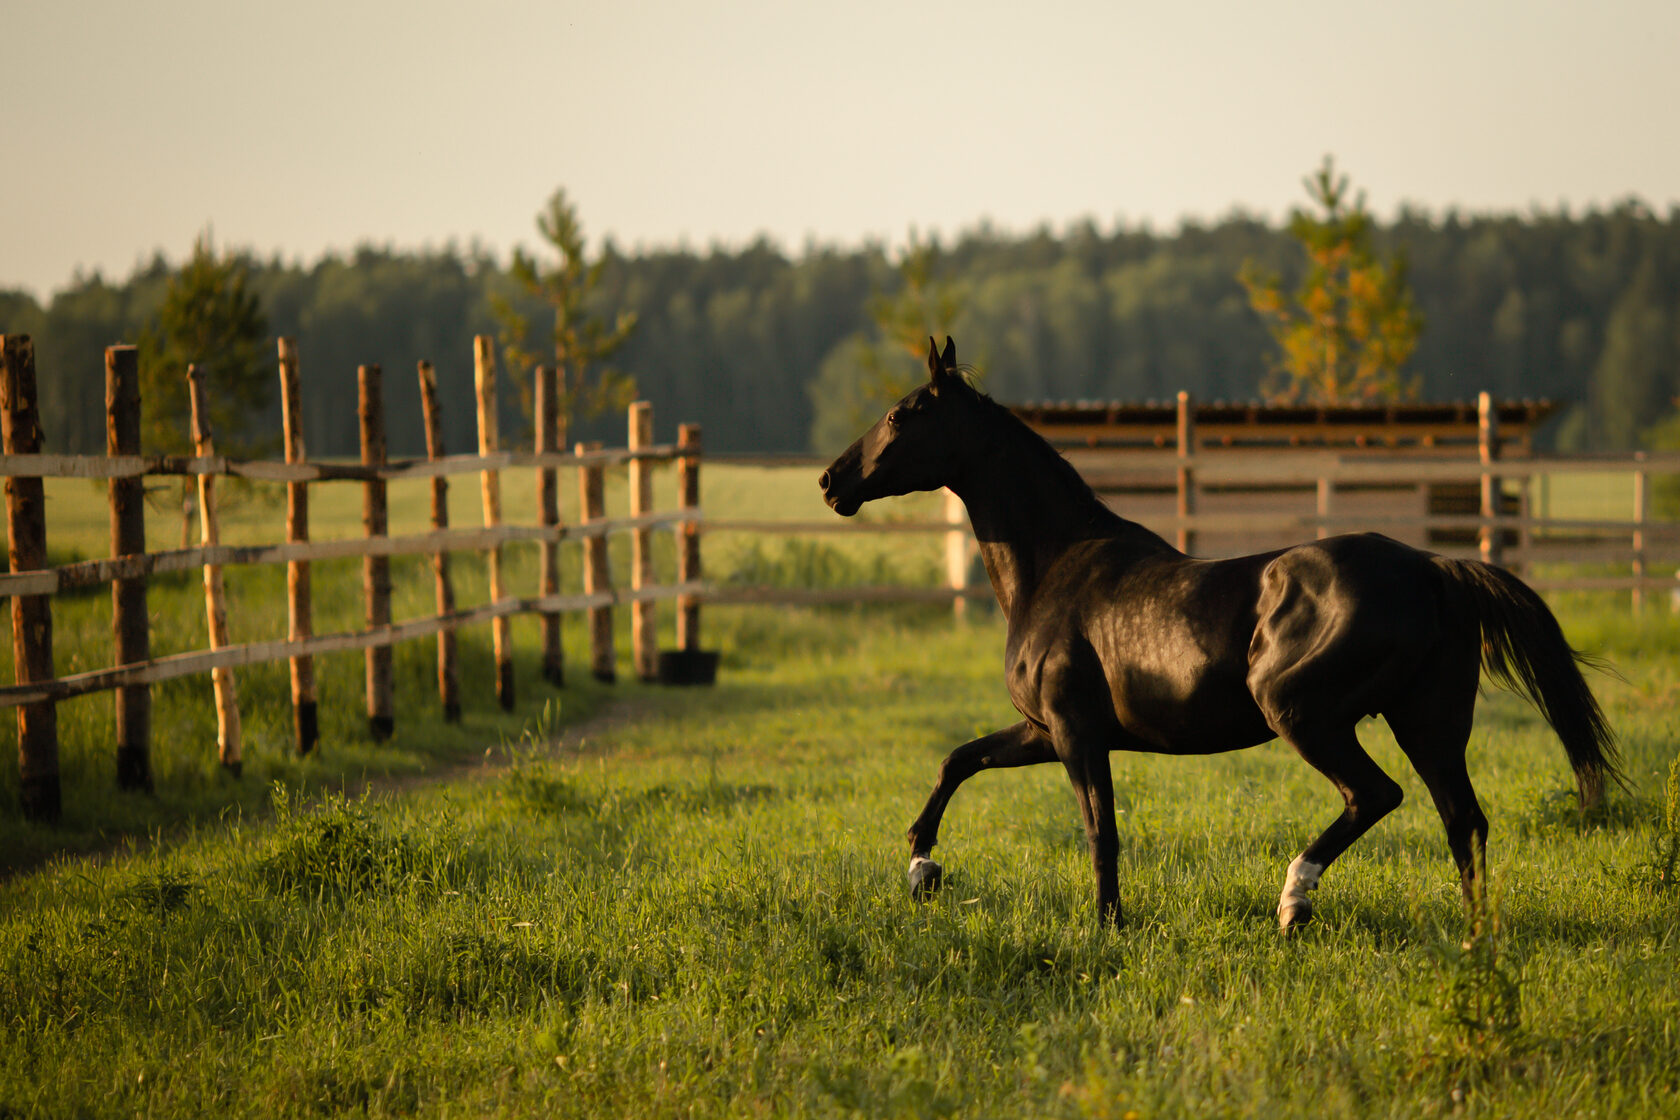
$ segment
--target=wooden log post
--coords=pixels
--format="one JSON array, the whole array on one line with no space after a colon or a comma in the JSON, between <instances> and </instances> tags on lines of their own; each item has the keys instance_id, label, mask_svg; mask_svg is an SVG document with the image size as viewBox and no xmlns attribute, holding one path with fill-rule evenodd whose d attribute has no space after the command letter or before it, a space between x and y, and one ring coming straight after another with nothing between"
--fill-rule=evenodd
<instances>
[{"instance_id":1,"label":"wooden log post","mask_svg":"<svg viewBox=\"0 0 1680 1120\"><path fill-rule=\"evenodd\" d=\"M358 411L362 465L384 467L388 459L382 385L382 371L379 365L358 366ZM370 733L375 741L388 740L394 732L393 655L391 646L384 643L368 647L364 652L366 684L366 704ZM392 592L389 555L370 555L363 557L363 577L366 620L369 629L390 628ZM365 537L371 541L388 536L388 507L387 484L383 479L369 479L363 482L363 521Z\"/></svg>"},{"instance_id":2,"label":"wooden log post","mask_svg":"<svg viewBox=\"0 0 1680 1120\"><path fill-rule=\"evenodd\" d=\"M944 533L944 544L947 585L955 593L953 599L953 617L958 620L966 618L969 604L965 594L968 584L970 534L967 527L966 507L958 495L949 489L943 489L943 520L954 528Z\"/></svg>"},{"instance_id":3,"label":"wooden log post","mask_svg":"<svg viewBox=\"0 0 1680 1120\"><path fill-rule=\"evenodd\" d=\"M296 345L291 338L278 339L278 353L285 461L290 465L305 462L306 452L301 427L301 393ZM318 748L319 730L316 684L312 654L289 657L295 748L300 757ZM295 560L287 563L288 615L288 641L304 642L313 636L311 562ZM286 542L300 545L309 541L308 483L300 480L287 483Z\"/></svg>"},{"instance_id":4,"label":"wooden log post","mask_svg":"<svg viewBox=\"0 0 1680 1120\"><path fill-rule=\"evenodd\" d=\"M437 634L437 674L439 695L446 722L459 722L461 717L456 634L453 626L444 626ZM445 456L440 410L435 372L430 362L419 361L418 370L428 458L435 461ZM453 614L456 608L450 569L450 555L445 549L431 556L436 588L436 610L441 617ZM440 532L448 529L448 479L441 474L431 480L431 526Z\"/></svg>"},{"instance_id":5,"label":"wooden log post","mask_svg":"<svg viewBox=\"0 0 1680 1120\"><path fill-rule=\"evenodd\" d=\"M116 765L118 789L152 792L150 756L152 698L149 684L124 686L115 690ZM113 346L106 349L106 393L107 453L111 456L137 456L141 454L141 400L139 386L138 351L132 346ZM112 581L113 658L116 666L150 661L149 621L147 605L148 579L143 576ZM112 557L139 555L146 553L144 478L112 478L108 485Z\"/></svg>"},{"instance_id":6,"label":"wooden log post","mask_svg":"<svg viewBox=\"0 0 1680 1120\"><path fill-rule=\"evenodd\" d=\"M56 710L52 700L17 707L20 807L24 819L44 823L57 822L62 813ZM43 440L38 408L33 343L28 335L0 335L0 441L6 454L39 454ZM14 573L47 567L44 486L40 478L7 477L5 484L10 569ZM21 685L54 679L50 598L46 596L12 596L11 601L15 682Z\"/></svg>"},{"instance_id":7,"label":"wooden log post","mask_svg":"<svg viewBox=\"0 0 1680 1120\"><path fill-rule=\"evenodd\" d=\"M679 427L678 440L677 477L679 503L684 511L697 514L700 506L700 471L702 451L702 428L696 424L684 424ZM700 522L696 516L679 523L677 530L678 584L698 583L702 578ZM680 650L692 652L700 649L700 599L694 593L682 593L677 600L676 642Z\"/></svg>"},{"instance_id":8,"label":"wooden log post","mask_svg":"<svg viewBox=\"0 0 1680 1120\"><path fill-rule=\"evenodd\" d=\"M558 473L554 467L539 467L535 475L539 525L554 534L541 542L539 557L539 596L557 596L560 590ZM565 433L559 398L558 372L554 366L537 366L535 381L535 450L538 455L560 452L564 445ZM542 654L541 677L555 688L564 687L564 668L562 642L562 615L557 611L543 611L539 613Z\"/></svg>"},{"instance_id":9,"label":"wooden log post","mask_svg":"<svg viewBox=\"0 0 1680 1120\"><path fill-rule=\"evenodd\" d=\"M1646 600L1644 582L1648 574L1647 533L1651 503L1651 480L1649 471L1642 468L1634 472L1633 511L1634 528L1631 543L1633 552L1632 567L1633 584L1631 606L1636 615L1642 613ZM1641 461L1645 459L1645 453L1637 452L1634 459Z\"/></svg>"},{"instance_id":10,"label":"wooden log post","mask_svg":"<svg viewBox=\"0 0 1680 1120\"><path fill-rule=\"evenodd\" d=\"M1176 473L1177 513L1180 520L1176 542L1179 550L1187 554L1193 553L1196 547L1196 533L1184 522L1196 513L1197 496L1194 472L1188 462L1195 453L1195 440L1193 402L1189 393L1181 390L1177 395L1177 453L1180 463Z\"/></svg>"},{"instance_id":11,"label":"wooden log post","mask_svg":"<svg viewBox=\"0 0 1680 1120\"><path fill-rule=\"evenodd\" d=\"M499 449L495 357L493 339L487 335L478 335L474 341L479 453L483 456L492 455ZM510 621L506 615L499 615L492 620L493 649L497 672L497 697L502 710L512 711L515 702L514 679L512 663ZM501 502L498 469L485 469L481 474L484 525L489 529L499 528L501 521ZM487 552L489 591L492 604L499 604L505 596L502 567L502 547L496 543Z\"/></svg>"},{"instance_id":12,"label":"wooden log post","mask_svg":"<svg viewBox=\"0 0 1680 1120\"><path fill-rule=\"evenodd\" d=\"M1502 543L1497 522L1499 516L1500 478L1490 470L1500 457L1500 442L1498 428L1498 416L1491 393L1484 391L1478 395L1478 456L1483 469L1480 479L1480 506L1479 555L1484 563L1501 564L1503 557Z\"/></svg>"},{"instance_id":13,"label":"wooden log post","mask_svg":"<svg viewBox=\"0 0 1680 1120\"><path fill-rule=\"evenodd\" d=\"M1335 487L1332 478L1322 477L1317 480L1316 491L1316 512L1317 522L1316 535L1317 539L1324 539L1332 535L1330 520L1333 514L1334 494Z\"/></svg>"},{"instance_id":14,"label":"wooden log post","mask_svg":"<svg viewBox=\"0 0 1680 1120\"><path fill-rule=\"evenodd\" d=\"M591 676L604 683L616 681L616 674L612 607L611 603L587 608L591 650ZM612 590L607 541L603 534L584 538L583 589L586 595L608 593ZM582 464L579 472L581 522L585 525L605 519L604 471L600 464ZM600 442L577 443L575 450L579 457L601 449Z\"/></svg>"},{"instance_id":15,"label":"wooden log post","mask_svg":"<svg viewBox=\"0 0 1680 1120\"><path fill-rule=\"evenodd\" d=\"M237 779L242 769L242 732L235 679L231 668L217 666L211 672L218 723L218 757L224 769ZM203 568L209 646L212 651L225 647L229 640L222 570L220 565L206 564ZM187 374L195 455L202 458L215 455L214 445L202 375L195 365L189 365ZM219 526L213 475L200 474L197 483L197 503L200 522L200 540L204 547L219 545Z\"/></svg>"},{"instance_id":16,"label":"wooden log post","mask_svg":"<svg viewBox=\"0 0 1680 1120\"><path fill-rule=\"evenodd\" d=\"M636 675L642 681L658 680L657 615L655 601L638 597L632 601L632 661ZM639 527L632 531L631 587L633 592L640 592L655 585L651 528ZM653 512L652 464L639 456L629 460L628 471L630 511L632 517L644 517ZM653 444L653 419L651 402L638 401L628 407L628 449L633 453L645 450Z\"/></svg>"},{"instance_id":17,"label":"wooden log post","mask_svg":"<svg viewBox=\"0 0 1680 1120\"><path fill-rule=\"evenodd\" d=\"M1517 513L1519 524L1517 535L1517 549L1520 555L1526 557L1531 555L1534 543L1533 524L1533 505L1534 476L1526 475L1521 478L1517 495L1518 506ZM1510 566L1517 575L1525 575L1528 569L1528 560L1520 560ZM1522 453L1525 459L1531 457L1531 453L1525 448Z\"/></svg>"}]
</instances>

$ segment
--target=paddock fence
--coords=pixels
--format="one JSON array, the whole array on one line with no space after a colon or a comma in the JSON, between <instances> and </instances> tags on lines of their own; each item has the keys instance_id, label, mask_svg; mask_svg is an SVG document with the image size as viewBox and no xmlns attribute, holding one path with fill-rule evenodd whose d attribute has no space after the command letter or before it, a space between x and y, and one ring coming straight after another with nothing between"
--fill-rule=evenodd
<instances>
[{"instance_id":1,"label":"paddock fence","mask_svg":"<svg viewBox=\"0 0 1680 1120\"><path fill-rule=\"evenodd\" d=\"M435 373L427 361L417 367L429 450L423 461L387 458L382 370L373 364L358 369L358 415L362 451L360 464L306 461L299 426L298 354L289 338L277 344L286 458L278 461L241 460L216 453L202 378L188 371L194 456L141 456L138 354L133 346L106 349L107 456L44 455L32 341L27 336L0 336L0 474L4 474L10 566L0 577L0 594L11 602L15 683L0 687L0 706L17 708L22 811L28 819L53 820L61 814L56 703L93 692L115 691L118 786L150 789L151 685L177 677L210 673L217 712L217 749L221 766L237 776L243 760L235 669L266 662L289 661L296 750L308 754L319 741L313 658L328 653L365 650L367 716L374 739L389 738L395 723L391 647L398 642L437 636L439 701L447 720L462 714L454 633L462 627L490 623L500 706L514 707L514 677L508 619L530 613L542 619L543 676L558 686L563 678L559 618L578 611L589 617L591 675L609 681L615 676L613 609L630 606L633 671L642 679L659 679L655 604L675 599L677 656L699 654L700 577L699 426L682 424L676 444L655 445L651 404L632 404L625 448L580 443L564 451L555 370L540 367L535 377L536 446L528 452L503 448L496 423L496 356L489 336L476 338L474 357L478 443L476 454L445 454ZM108 480L112 555L105 559L50 566L43 479ZM105 584L112 586L113 666L60 676L54 673L52 597ZM287 567L287 638L231 644L222 569L241 565ZM146 583L153 576L196 570L203 573L207 648L152 657ZM216 482L228 477L286 486L285 541L256 545L221 544ZM313 625L312 562L361 557L366 628L316 635ZM147 552L144 481L158 476L195 480L198 546ZM345 482L362 486L364 535L357 540L310 540L309 488ZM391 618L391 557L430 555L437 613L397 622ZM394 536L388 532L387 486L404 479L431 479L431 531ZM537 525L508 524L502 516L501 478L509 470L536 471ZM450 553L483 552L489 583L488 603L457 609ZM502 548L517 541L540 545L537 593L514 595L502 579ZM478 474L482 496L483 526L451 527L446 492L449 477ZM580 540L582 594L560 594L558 545ZM621 464L628 469L629 515L606 516L604 472ZM671 530L677 537L675 581L655 580L651 534ZM678 477L678 509L653 509L652 468L674 463ZM574 467L579 481L579 521L560 523L556 472ZM607 551L608 535L630 536L629 587L614 586Z\"/></svg>"}]
</instances>

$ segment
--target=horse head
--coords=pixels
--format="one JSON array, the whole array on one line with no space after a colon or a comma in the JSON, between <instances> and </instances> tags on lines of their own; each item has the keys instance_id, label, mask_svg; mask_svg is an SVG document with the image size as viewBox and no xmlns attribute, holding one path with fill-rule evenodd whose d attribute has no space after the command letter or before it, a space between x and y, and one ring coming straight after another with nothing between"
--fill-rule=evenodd
<instances>
[{"instance_id":1,"label":"horse head","mask_svg":"<svg viewBox=\"0 0 1680 1120\"><path fill-rule=\"evenodd\" d=\"M959 416L976 395L957 368L954 342L947 336L943 354L931 337L927 361L931 378L900 400L832 463L819 480L826 503L842 516L853 516L864 502L879 498L937 489L950 483L967 449Z\"/></svg>"}]
</instances>

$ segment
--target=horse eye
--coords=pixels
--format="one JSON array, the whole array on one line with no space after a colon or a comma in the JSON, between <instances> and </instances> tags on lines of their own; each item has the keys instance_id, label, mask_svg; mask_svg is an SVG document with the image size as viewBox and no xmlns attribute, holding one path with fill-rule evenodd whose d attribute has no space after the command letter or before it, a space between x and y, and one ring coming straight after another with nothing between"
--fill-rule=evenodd
<instances>
[{"instance_id":1,"label":"horse eye","mask_svg":"<svg viewBox=\"0 0 1680 1120\"><path fill-rule=\"evenodd\" d=\"M895 409L888 413L886 419L889 426L898 426L900 419L900 415L899 410Z\"/></svg>"}]
</instances>

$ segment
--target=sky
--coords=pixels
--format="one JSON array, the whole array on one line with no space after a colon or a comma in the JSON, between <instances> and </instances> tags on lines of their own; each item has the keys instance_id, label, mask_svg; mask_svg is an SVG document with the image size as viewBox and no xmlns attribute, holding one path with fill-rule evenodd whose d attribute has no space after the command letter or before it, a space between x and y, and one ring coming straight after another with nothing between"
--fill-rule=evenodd
<instances>
[{"instance_id":1,"label":"sky","mask_svg":"<svg viewBox=\"0 0 1680 1120\"><path fill-rule=\"evenodd\" d=\"M558 0L549 3L188 0L0 0L0 120L7 143L0 189L0 285L48 298L80 272L120 279L158 252L178 262L206 229L219 245L306 263L366 243L410 249L479 245L499 255L535 242L534 217L555 188L565 188L595 245L609 235L621 250L742 245L763 234L794 254L811 245L901 244L913 232L953 237L984 222L1009 233L1082 221L1172 228L1241 210L1278 221L1305 198L1301 179L1331 153L1380 217L1408 204L1437 213L1603 208L1633 195L1663 214L1679 203L1680 5L1672 0L1386 0L1379 2L884 2Z\"/></svg>"}]
</instances>

